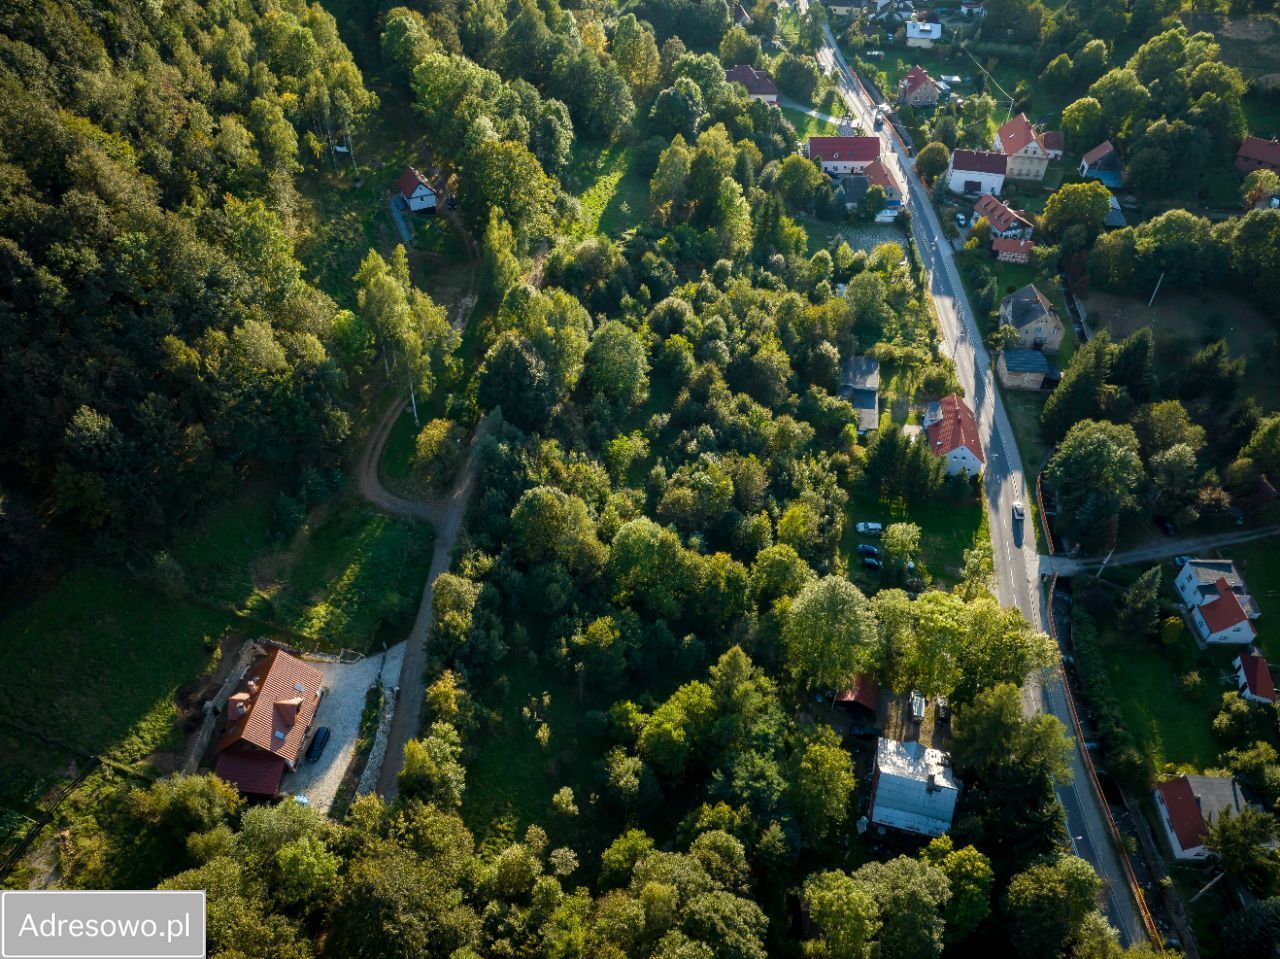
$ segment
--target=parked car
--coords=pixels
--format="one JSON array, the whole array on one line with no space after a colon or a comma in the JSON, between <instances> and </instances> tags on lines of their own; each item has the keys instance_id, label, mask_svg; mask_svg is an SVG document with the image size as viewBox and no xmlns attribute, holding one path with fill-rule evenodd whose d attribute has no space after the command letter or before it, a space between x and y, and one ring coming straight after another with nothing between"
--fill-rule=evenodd
<instances>
[{"instance_id":1,"label":"parked car","mask_svg":"<svg viewBox=\"0 0 1280 959\"><path fill-rule=\"evenodd\" d=\"M1022 521L1025 517L1025 511L1023 503L1020 501L1014 501L1012 509L1013 518L1018 521Z\"/></svg>"},{"instance_id":2,"label":"parked car","mask_svg":"<svg viewBox=\"0 0 1280 959\"><path fill-rule=\"evenodd\" d=\"M322 726L317 729L305 754L307 762L314 763L319 760L331 736L330 728Z\"/></svg>"},{"instance_id":3,"label":"parked car","mask_svg":"<svg viewBox=\"0 0 1280 959\"><path fill-rule=\"evenodd\" d=\"M955 216L956 225L962 229L968 225L966 215L962 212L957 212Z\"/></svg>"},{"instance_id":4,"label":"parked car","mask_svg":"<svg viewBox=\"0 0 1280 959\"><path fill-rule=\"evenodd\" d=\"M910 703L911 717L914 722L922 722L924 718L926 705L925 697L918 690L912 690L910 696Z\"/></svg>"},{"instance_id":5,"label":"parked car","mask_svg":"<svg viewBox=\"0 0 1280 959\"><path fill-rule=\"evenodd\" d=\"M936 715L938 722L944 723L949 722L951 715L951 710L948 702L945 697L939 696L936 701Z\"/></svg>"},{"instance_id":6,"label":"parked car","mask_svg":"<svg viewBox=\"0 0 1280 959\"><path fill-rule=\"evenodd\" d=\"M883 525L878 522L858 522L855 527L857 533L865 535L878 536L883 533Z\"/></svg>"},{"instance_id":7,"label":"parked car","mask_svg":"<svg viewBox=\"0 0 1280 959\"><path fill-rule=\"evenodd\" d=\"M1190 561L1191 557L1187 555L1174 556L1173 561L1175 567L1182 568Z\"/></svg>"},{"instance_id":8,"label":"parked car","mask_svg":"<svg viewBox=\"0 0 1280 959\"><path fill-rule=\"evenodd\" d=\"M1170 518L1162 516L1155 516L1153 519L1156 526L1165 535L1172 538L1178 534L1178 527Z\"/></svg>"},{"instance_id":9,"label":"parked car","mask_svg":"<svg viewBox=\"0 0 1280 959\"><path fill-rule=\"evenodd\" d=\"M446 200L446 204L447 208L451 211L456 210L457 204L456 197L452 195L449 195Z\"/></svg>"},{"instance_id":10,"label":"parked car","mask_svg":"<svg viewBox=\"0 0 1280 959\"><path fill-rule=\"evenodd\" d=\"M859 544L857 547L857 552L860 556L876 558L880 558L880 550L875 546L868 544Z\"/></svg>"},{"instance_id":11,"label":"parked car","mask_svg":"<svg viewBox=\"0 0 1280 959\"><path fill-rule=\"evenodd\" d=\"M878 570L882 569L882 562L877 558L869 556L862 556L862 564L864 568L871 570Z\"/></svg>"}]
</instances>

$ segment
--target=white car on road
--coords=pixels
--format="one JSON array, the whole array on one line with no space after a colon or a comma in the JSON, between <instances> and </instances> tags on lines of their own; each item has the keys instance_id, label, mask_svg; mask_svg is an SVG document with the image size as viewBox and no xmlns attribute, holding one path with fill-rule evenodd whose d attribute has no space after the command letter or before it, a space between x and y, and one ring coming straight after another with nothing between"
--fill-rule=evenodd
<instances>
[{"instance_id":1,"label":"white car on road","mask_svg":"<svg viewBox=\"0 0 1280 959\"><path fill-rule=\"evenodd\" d=\"M855 527L857 533L865 535L878 536L883 533L883 524L876 522L858 522Z\"/></svg>"}]
</instances>

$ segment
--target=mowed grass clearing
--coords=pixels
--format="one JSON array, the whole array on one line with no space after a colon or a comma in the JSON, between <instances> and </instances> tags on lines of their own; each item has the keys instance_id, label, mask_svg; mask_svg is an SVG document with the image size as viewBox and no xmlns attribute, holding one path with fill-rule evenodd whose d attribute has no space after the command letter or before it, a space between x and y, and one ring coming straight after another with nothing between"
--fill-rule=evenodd
<instances>
[{"instance_id":1,"label":"mowed grass clearing","mask_svg":"<svg viewBox=\"0 0 1280 959\"><path fill-rule=\"evenodd\" d=\"M1140 753L1149 758L1157 772L1167 766L1188 767L1198 771L1216 766L1218 754L1226 748L1212 735L1211 723L1218 710L1225 686L1220 686L1216 669L1199 669L1203 687L1194 699L1182 688L1181 676L1195 668L1193 650L1181 656L1176 651L1158 650L1143 641L1130 642L1104 630L1100 648L1127 727L1133 734ZM1189 646L1193 642L1188 635L1184 640Z\"/></svg>"},{"instance_id":2,"label":"mowed grass clearing","mask_svg":"<svg viewBox=\"0 0 1280 959\"><path fill-rule=\"evenodd\" d=\"M571 189L581 205L581 233L586 236L601 233L616 237L637 225L648 212L649 181L636 170L634 152L626 146L614 145L602 149L586 144L578 144L574 149L568 179Z\"/></svg>"},{"instance_id":3,"label":"mowed grass clearing","mask_svg":"<svg viewBox=\"0 0 1280 959\"><path fill-rule=\"evenodd\" d=\"M798 138L803 145L811 136L832 136L839 135L839 127L829 121L812 116L800 110L790 107L782 107L781 111L786 119L790 122L795 129Z\"/></svg>"},{"instance_id":4,"label":"mowed grass clearing","mask_svg":"<svg viewBox=\"0 0 1280 959\"><path fill-rule=\"evenodd\" d=\"M1090 322L1096 329L1108 329L1114 339L1123 339L1145 325L1153 329L1159 354L1165 357L1178 357L1220 339L1225 339L1233 357L1244 357L1247 361L1244 392L1255 397L1268 410L1280 405L1280 377L1276 376L1272 359L1280 345L1280 338L1273 323L1246 300L1223 291L1192 292L1174 289L1164 286L1150 309L1145 299L1092 291L1082 299Z\"/></svg>"},{"instance_id":5,"label":"mowed grass clearing","mask_svg":"<svg viewBox=\"0 0 1280 959\"><path fill-rule=\"evenodd\" d=\"M878 575L871 571L865 576L855 548L860 542L880 546L880 539L858 535L854 524L863 521L882 522L885 526L899 522L916 523L921 529L921 551L924 567L937 583L950 586L959 581L963 570L964 552L972 547L980 534L985 535L985 513L979 496L970 495L958 500L943 493L924 503L908 505L900 501L886 502L866 484L858 483L850 490L846 513L846 527L842 536L841 554L846 557L851 576L869 583Z\"/></svg>"},{"instance_id":6,"label":"mowed grass clearing","mask_svg":"<svg viewBox=\"0 0 1280 959\"><path fill-rule=\"evenodd\" d=\"M195 534L184 538L174 555L185 569L191 592L230 611L247 615L295 634L292 640L330 649L345 648L365 650L400 641L417 606L430 563L433 533L429 527L380 514L348 492L313 511L289 543L274 545L271 534L272 505L262 491L252 490L218 508Z\"/></svg>"},{"instance_id":7,"label":"mowed grass clearing","mask_svg":"<svg viewBox=\"0 0 1280 959\"><path fill-rule=\"evenodd\" d=\"M154 749L174 727L176 689L211 669L220 638L240 625L232 615L182 599L170 599L121 570L94 567L68 575L41 598L0 620L0 716L18 723L77 753L110 753L121 762L135 762ZM47 769L50 763L67 764L67 758L52 752L32 736L15 760L28 769Z\"/></svg>"}]
</instances>

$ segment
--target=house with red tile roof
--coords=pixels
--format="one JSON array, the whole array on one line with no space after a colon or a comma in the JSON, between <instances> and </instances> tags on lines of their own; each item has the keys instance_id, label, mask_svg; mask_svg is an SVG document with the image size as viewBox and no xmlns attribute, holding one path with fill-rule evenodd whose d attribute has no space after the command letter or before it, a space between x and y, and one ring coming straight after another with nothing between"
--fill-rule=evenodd
<instances>
[{"instance_id":1,"label":"house with red tile roof","mask_svg":"<svg viewBox=\"0 0 1280 959\"><path fill-rule=\"evenodd\" d=\"M1202 643L1206 645L1245 645L1253 643L1257 636L1256 630L1242 605L1225 578L1220 578L1214 585L1217 596L1206 603L1189 608L1189 617Z\"/></svg>"},{"instance_id":2,"label":"house with red tile roof","mask_svg":"<svg viewBox=\"0 0 1280 959\"><path fill-rule=\"evenodd\" d=\"M1003 187L1007 169L1008 157L1000 153L959 149L952 152L948 169L946 183L952 192L972 195L989 194L999 194Z\"/></svg>"},{"instance_id":3,"label":"house with red tile roof","mask_svg":"<svg viewBox=\"0 0 1280 959\"><path fill-rule=\"evenodd\" d=\"M895 207L901 204L903 197L903 192L891 171L881 160L877 158L866 165L863 170L863 175L867 177L869 186L879 186L884 190L886 197L886 206Z\"/></svg>"},{"instance_id":4,"label":"house with red tile roof","mask_svg":"<svg viewBox=\"0 0 1280 959\"><path fill-rule=\"evenodd\" d=\"M750 97L771 104L776 104L778 97L778 89L773 79L767 72L759 70L748 64L740 64L726 71L726 81L732 83L736 82L745 87Z\"/></svg>"},{"instance_id":5,"label":"house with red tile roof","mask_svg":"<svg viewBox=\"0 0 1280 959\"><path fill-rule=\"evenodd\" d=\"M1038 182L1043 179L1050 157L1041 136L1023 112L1004 123L996 133L993 143L993 151L1005 154L1008 158L1006 176L1011 179L1034 181Z\"/></svg>"},{"instance_id":6,"label":"house with red tile roof","mask_svg":"<svg viewBox=\"0 0 1280 959\"><path fill-rule=\"evenodd\" d=\"M274 648L250 664L238 690L228 700L223 729L217 747L216 774L246 795L268 797L277 796L284 773L295 768L323 693L323 675L319 670L278 648Z\"/></svg>"},{"instance_id":7,"label":"house with red tile roof","mask_svg":"<svg viewBox=\"0 0 1280 959\"><path fill-rule=\"evenodd\" d=\"M1237 689L1243 698L1252 702L1264 704L1274 703L1276 696L1274 683L1267 660L1262 656L1250 652L1238 656L1233 662Z\"/></svg>"},{"instance_id":8,"label":"house with red tile roof","mask_svg":"<svg viewBox=\"0 0 1280 959\"><path fill-rule=\"evenodd\" d=\"M1259 168L1268 169L1280 173L1280 140L1274 138L1267 140L1252 136L1246 136L1237 153L1235 161L1236 168L1245 175Z\"/></svg>"},{"instance_id":9,"label":"house with red tile roof","mask_svg":"<svg viewBox=\"0 0 1280 959\"><path fill-rule=\"evenodd\" d=\"M937 105L941 91L938 84L925 69L915 64L910 71L900 80L897 95L899 101L914 107Z\"/></svg>"},{"instance_id":10,"label":"house with red tile roof","mask_svg":"<svg viewBox=\"0 0 1280 959\"><path fill-rule=\"evenodd\" d=\"M952 394L927 407L923 424L930 451L946 460L948 474L966 473L974 477L981 472L985 460L973 411L967 405L958 395Z\"/></svg>"},{"instance_id":11,"label":"house with red tile roof","mask_svg":"<svg viewBox=\"0 0 1280 959\"><path fill-rule=\"evenodd\" d=\"M1033 224L1024 214L1014 210L994 195L984 193L975 204L974 211L978 216L986 218L993 236L1023 239L1030 239L1033 231Z\"/></svg>"},{"instance_id":12,"label":"house with red tile roof","mask_svg":"<svg viewBox=\"0 0 1280 959\"><path fill-rule=\"evenodd\" d=\"M1233 777L1185 775L1175 779L1161 783L1155 789L1154 796L1157 813L1175 858L1182 861L1195 861L1207 859L1209 853L1204 844L1209 824L1222 815L1238 815L1243 809L1256 806L1246 799L1238 782Z\"/></svg>"},{"instance_id":13,"label":"house with red tile roof","mask_svg":"<svg viewBox=\"0 0 1280 959\"><path fill-rule=\"evenodd\" d=\"M997 260L1001 262L1024 264L1029 263L1034 244L1031 240L1005 237L993 237L991 244L991 249Z\"/></svg>"},{"instance_id":14,"label":"house with red tile roof","mask_svg":"<svg viewBox=\"0 0 1280 959\"><path fill-rule=\"evenodd\" d=\"M863 173L867 165L880 158L881 140L874 136L815 136L808 139L807 154L810 159L818 161L823 171L833 175Z\"/></svg>"},{"instance_id":15,"label":"house with red tile roof","mask_svg":"<svg viewBox=\"0 0 1280 959\"><path fill-rule=\"evenodd\" d=\"M398 182L400 195L411 212L435 212L437 205L437 193L426 178L412 166L407 166L403 172Z\"/></svg>"}]
</instances>

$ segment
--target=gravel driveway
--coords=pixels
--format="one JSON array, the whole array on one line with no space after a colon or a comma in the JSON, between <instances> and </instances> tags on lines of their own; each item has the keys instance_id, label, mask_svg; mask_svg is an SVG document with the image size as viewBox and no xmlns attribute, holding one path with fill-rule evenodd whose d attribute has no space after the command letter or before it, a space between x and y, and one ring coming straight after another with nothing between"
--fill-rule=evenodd
<instances>
[{"instance_id":1,"label":"gravel driveway","mask_svg":"<svg viewBox=\"0 0 1280 959\"><path fill-rule=\"evenodd\" d=\"M328 812L340 784L353 758L367 691L379 677L388 690L398 683L406 644L402 641L382 654L373 655L353 664L313 663L324 675L325 693L313 723L313 730L326 725L332 736L318 763L309 763L301 757L297 770L285 775L281 792L306 795L313 806L323 813Z\"/></svg>"}]
</instances>

